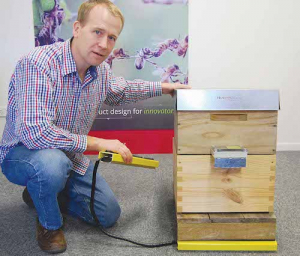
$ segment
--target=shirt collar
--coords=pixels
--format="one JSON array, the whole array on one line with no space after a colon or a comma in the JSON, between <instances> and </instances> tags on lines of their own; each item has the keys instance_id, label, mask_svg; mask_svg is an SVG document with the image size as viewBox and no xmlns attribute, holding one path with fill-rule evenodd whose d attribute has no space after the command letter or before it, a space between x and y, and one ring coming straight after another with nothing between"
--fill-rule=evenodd
<instances>
[{"instance_id":1,"label":"shirt collar","mask_svg":"<svg viewBox=\"0 0 300 256\"><path fill-rule=\"evenodd\" d=\"M62 72L63 76L77 71L76 64L74 59L72 55L71 48L71 39L69 39L63 43L63 47L62 58L63 65Z\"/></svg>"},{"instance_id":2,"label":"shirt collar","mask_svg":"<svg viewBox=\"0 0 300 256\"><path fill-rule=\"evenodd\" d=\"M97 70L96 66L91 66L89 69L90 73L94 80L95 79L96 79L98 74L97 71Z\"/></svg>"},{"instance_id":3,"label":"shirt collar","mask_svg":"<svg viewBox=\"0 0 300 256\"><path fill-rule=\"evenodd\" d=\"M63 54L62 52L63 59L62 57L63 63L63 67L62 72L63 76L64 76L71 73L77 72L76 64L71 51L71 42L73 38L72 36L72 38L65 41L63 45ZM88 69L90 72L90 73L94 80L97 76L98 75L96 66L92 66Z\"/></svg>"}]
</instances>

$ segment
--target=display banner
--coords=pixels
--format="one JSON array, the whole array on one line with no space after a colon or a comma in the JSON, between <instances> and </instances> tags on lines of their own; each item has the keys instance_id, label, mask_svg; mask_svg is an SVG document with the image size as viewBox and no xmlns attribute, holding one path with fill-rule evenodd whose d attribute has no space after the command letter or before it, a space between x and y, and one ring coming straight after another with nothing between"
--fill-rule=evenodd
<instances>
[{"instance_id":1,"label":"display banner","mask_svg":"<svg viewBox=\"0 0 300 256\"><path fill-rule=\"evenodd\" d=\"M188 0L114 0L113 2L120 8L125 18L125 25L113 51L106 61L110 65L115 76L121 76L128 80L140 79L150 81L157 81L173 83L178 82L188 84ZM117 132L122 139L126 140L129 131L134 133L135 130L144 131L148 134L150 130L155 130L164 135L167 129L169 133L167 149L157 148L150 146L152 152L148 150L139 150L139 146L132 145L137 153L169 153L171 140L173 133L173 122L174 100L169 95L164 96L150 99L133 104L114 107L103 105L98 114L92 128L92 133L101 137L111 131ZM33 0L35 45L39 46L65 40L72 37L72 25L77 17L77 11L83 0ZM154 140L149 138L149 143ZM152 132L152 136L157 136Z\"/></svg>"}]
</instances>

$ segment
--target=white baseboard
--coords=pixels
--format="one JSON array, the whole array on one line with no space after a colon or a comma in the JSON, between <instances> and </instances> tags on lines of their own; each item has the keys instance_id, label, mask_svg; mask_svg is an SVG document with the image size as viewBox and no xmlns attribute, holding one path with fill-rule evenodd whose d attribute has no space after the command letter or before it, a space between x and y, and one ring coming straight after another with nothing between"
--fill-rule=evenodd
<instances>
[{"instance_id":1,"label":"white baseboard","mask_svg":"<svg viewBox=\"0 0 300 256\"><path fill-rule=\"evenodd\" d=\"M300 151L300 143L278 143L277 146L277 151Z\"/></svg>"}]
</instances>

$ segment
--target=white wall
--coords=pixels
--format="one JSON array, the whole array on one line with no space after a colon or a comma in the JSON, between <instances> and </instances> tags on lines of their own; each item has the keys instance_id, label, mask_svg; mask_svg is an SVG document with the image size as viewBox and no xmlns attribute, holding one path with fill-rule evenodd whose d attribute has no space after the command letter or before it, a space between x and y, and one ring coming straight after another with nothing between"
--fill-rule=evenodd
<instances>
[{"instance_id":1,"label":"white wall","mask_svg":"<svg viewBox=\"0 0 300 256\"><path fill-rule=\"evenodd\" d=\"M245 88L268 89L279 89L281 98L281 109L279 113L278 140L278 150L300 150L300 102L298 98L300 94L300 17L299 13L300 7L300 0L190 0L189 32L190 36L189 65L190 84L195 88ZM16 62L21 55L25 54L34 46L33 35L31 0L10 0L8 1L1 1L0 6L3 12L0 18L1 25L0 52L1 61L0 92L0 106L6 106L8 83ZM5 119L0 117L0 133L2 134Z\"/></svg>"},{"instance_id":2,"label":"white wall","mask_svg":"<svg viewBox=\"0 0 300 256\"><path fill-rule=\"evenodd\" d=\"M0 17L0 35L1 33L0 42L0 87L0 108L5 107L7 104L8 87L9 81L17 61L23 55L30 51L34 47L32 7L32 0L24 0L20 1L16 0L0 1L0 8L2 11ZM0 117L0 137L2 137L2 133L5 125L5 117Z\"/></svg>"},{"instance_id":3,"label":"white wall","mask_svg":"<svg viewBox=\"0 0 300 256\"><path fill-rule=\"evenodd\" d=\"M300 95L300 0L190 0L189 30L190 38L189 64L190 84L195 88L233 88L280 89L281 109L279 113L278 136L278 150L300 150L300 103L298 99Z\"/></svg>"}]
</instances>

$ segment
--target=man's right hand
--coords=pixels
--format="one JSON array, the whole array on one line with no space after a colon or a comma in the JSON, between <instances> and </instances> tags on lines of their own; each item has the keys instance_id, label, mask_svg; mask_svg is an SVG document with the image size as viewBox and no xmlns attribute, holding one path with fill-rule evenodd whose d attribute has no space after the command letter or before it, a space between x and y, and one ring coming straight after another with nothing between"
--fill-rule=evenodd
<instances>
[{"instance_id":1,"label":"man's right hand","mask_svg":"<svg viewBox=\"0 0 300 256\"><path fill-rule=\"evenodd\" d=\"M90 151L111 151L117 153L119 153L122 157L125 163L127 163L127 164L132 162L132 155L131 151L127 148L125 144L120 142L119 140L111 140L105 139L89 136L87 136L87 150Z\"/></svg>"}]
</instances>

